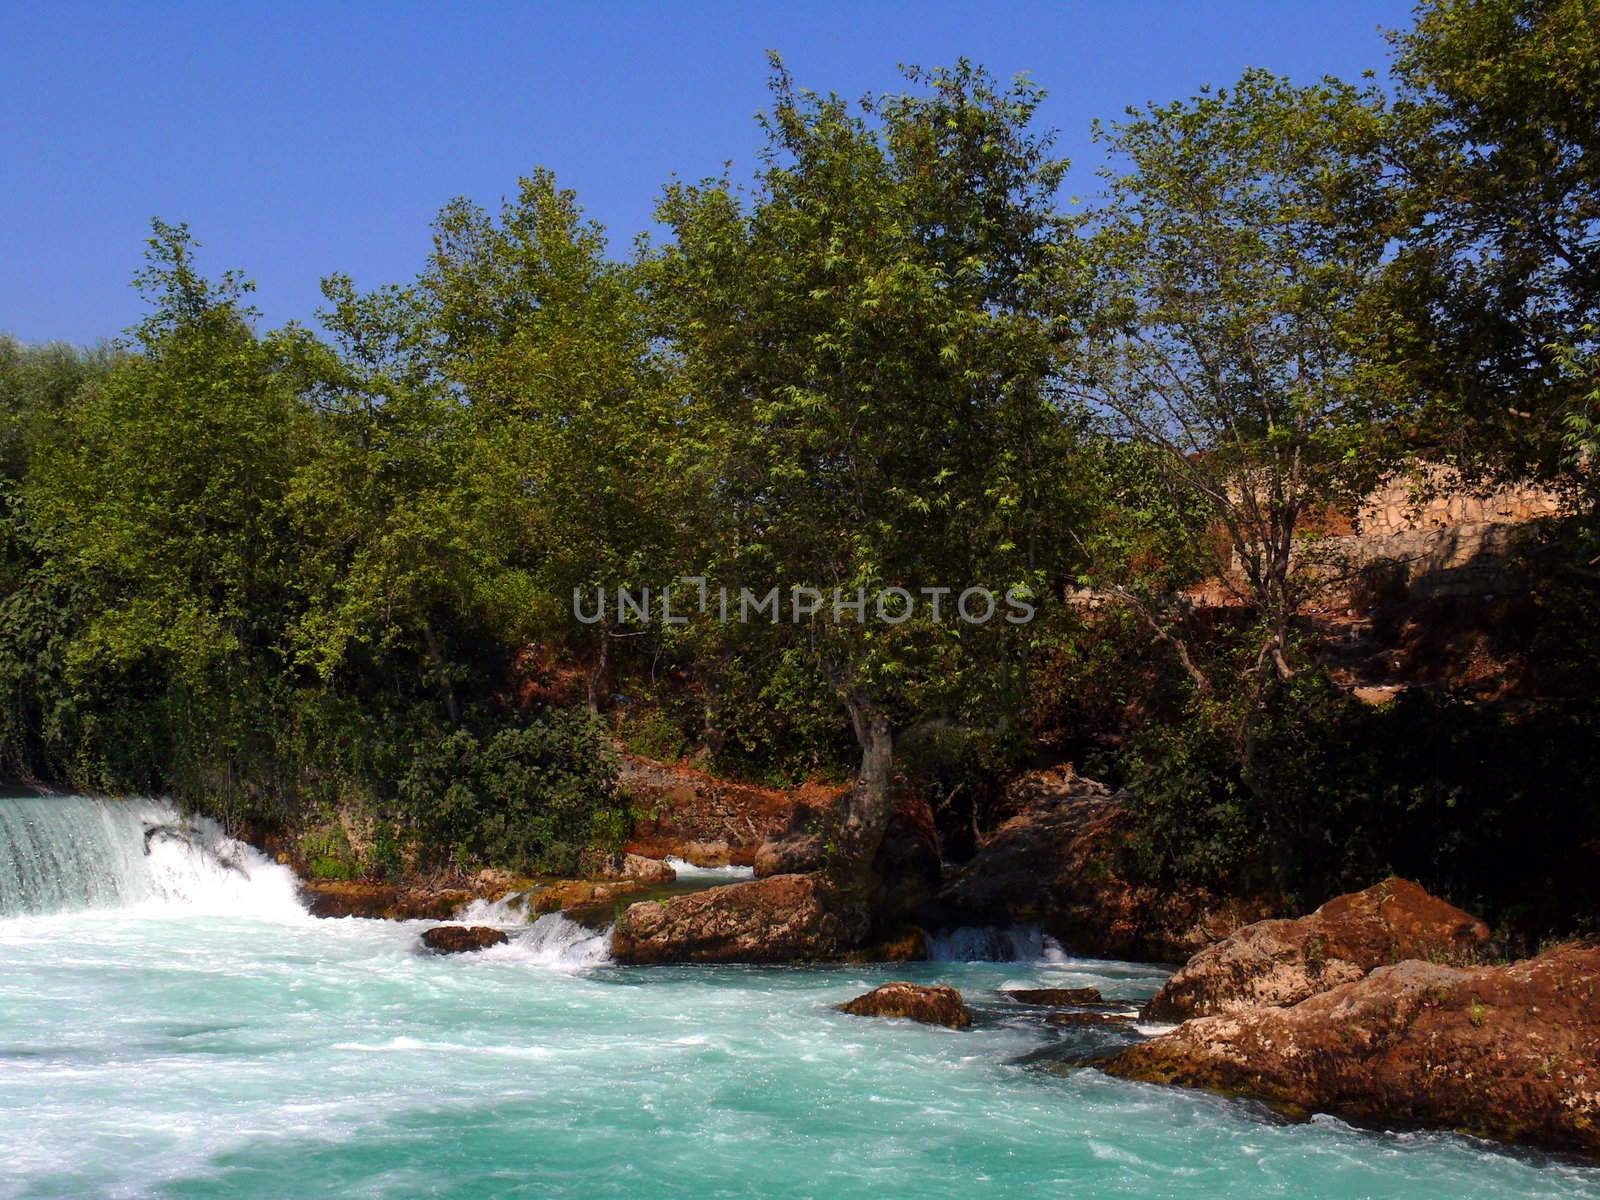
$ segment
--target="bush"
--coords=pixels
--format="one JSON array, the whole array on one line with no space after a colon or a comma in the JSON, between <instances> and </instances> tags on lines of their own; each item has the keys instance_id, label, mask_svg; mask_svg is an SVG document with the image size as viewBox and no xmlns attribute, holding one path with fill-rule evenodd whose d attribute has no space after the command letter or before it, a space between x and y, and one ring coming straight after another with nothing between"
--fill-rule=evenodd
<instances>
[{"instance_id":1,"label":"bush","mask_svg":"<svg viewBox=\"0 0 1600 1200\"><path fill-rule=\"evenodd\" d=\"M566 872L575 869L581 852L592 846L613 850L627 833L627 819L615 788L617 765L597 721L584 710L556 710L519 727L504 728L483 739L463 728L420 744L398 787L401 817L431 850L453 866L487 863L521 872Z\"/></svg>"}]
</instances>

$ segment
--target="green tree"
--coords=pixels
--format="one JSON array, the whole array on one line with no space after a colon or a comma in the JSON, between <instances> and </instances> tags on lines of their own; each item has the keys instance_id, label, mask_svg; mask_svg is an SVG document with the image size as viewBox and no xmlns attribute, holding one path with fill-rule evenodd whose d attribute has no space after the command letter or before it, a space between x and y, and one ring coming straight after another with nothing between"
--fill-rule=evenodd
<instances>
[{"instance_id":1,"label":"green tree","mask_svg":"<svg viewBox=\"0 0 1600 1200\"><path fill-rule=\"evenodd\" d=\"M1051 523L1067 520L1056 472L1071 445L1049 389L1062 293L1061 243L1067 228L1053 206L1065 166L1031 125L1043 93L1024 80L1003 89L976 66L908 73L921 92L848 102L798 90L775 59L774 106L764 117L767 161L747 202L725 180L669 187L658 214L675 234L654 271L654 293L693 399L692 423L715 452L717 538L706 573L716 585L780 588L786 625L747 626L735 636L807 650L844 706L862 753L859 783L842 824L840 861L856 869L869 861L885 827L896 740L929 720L995 720L1015 707L1027 638L1001 618L980 627L955 620L956 595L970 585L1039 597L1049 589L1057 546ZM831 612L835 588L850 598L901 587L919 602L915 616L899 624ZM825 606L814 620L787 624L796 588L815 590ZM943 621L934 621L924 587L945 587Z\"/></svg>"},{"instance_id":2,"label":"green tree","mask_svg":"<svg viewBox=\"0 0 1600 1200\"><path fill-rule=\"evenodd\" d=\"M1394 36L1394 73L1398 87L1390 150L1406 183L1407 234L1391 283L1417 325L1403 364L1433 401L1422 435L1449 455L1470 477L1536 474L1571 483L1573 462L1563 445L1568 415L1583 411L1592 385L1600 319L1600 11L1591 0L1428 0L1418 6L1416 27ZM1572 370L1575 360L1588 360L1588 369Z\"/></svg>"},{"instance_id":3,"label":"green tree","mask_svg":"<svg viewBox=\"0 0 1600 1200\"><path fill-rule=\"evenodd\" d=\"M233 273L209 282L194 267L194 243L184 227L156 223L141 285L153 308L133 333L130 352L79 393L31 465L19 496L20 516L38 559L28 583L6 601L5 624L16 663L51 659L45 678L57 681L42 723L56 751L55 772L89 785L232 792L236 768L257 736L280 659L283 614L293 607L283 564L294 559L283 507L290 476L310 437L308 415L297 397L283 341L256 337L245 300L250 286ZM55 610L55 619L31 632L26 625L42 606Z\"/></svg>"},{"instance_id":4,"label":"green tree","mask_svg":"<svg viewBox=\"0 0 1600 1200\"><path fill-rule=\"evenodd\" d=\"M1122 598L1177 653L1200 695L1242 699L1246 720L1294 672L1293 620L1317 565L1303 535L1307 518L1356 498L1385 467L1390 424L1405 402L1404 381L1373 354L1373 343L1399 324L1376 288L1394 226L1394 197L1381 160L1384 111L1377 93L1329 80L1305 88L1253 69L1236 86L1167 105L1151 105L1098 132L1114 156L1106 202L1094 216L1097 317L1089 337L1069 356L1067 368L1079 395L1103 416L1107 432L1140 452L1154 478L1133 476L1144 510L1159 516L1140 532L1164 528L1181 536L1156 558L1223 581L1245 601L1258 621L1242 669L1242 691L1213 678L1186 628L1185 593L1168 570L1144 575L1159 586L1141 586L1137 561L1098 545L1090 581ZM1201 516L1217 536L1195 527Z\"/></svg>"}]
</instances>

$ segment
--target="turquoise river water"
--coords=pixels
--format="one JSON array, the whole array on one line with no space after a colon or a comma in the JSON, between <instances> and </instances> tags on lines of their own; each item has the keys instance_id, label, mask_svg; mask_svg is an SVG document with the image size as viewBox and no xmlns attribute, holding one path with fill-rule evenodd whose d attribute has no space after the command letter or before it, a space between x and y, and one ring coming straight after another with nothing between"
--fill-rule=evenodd
<instances>
[{"instance_id":1,"label":"turquoise river water","mask_svg":"<svg viewBox=\"0 0 1600 1200\"><path fill-rule=\"evenodd\" d=\"M312 919L299 908L289 873L209 828L183 829L161 805L45 797L0 800L0 1197L953 1197L1228 1197L1600 1197L1600 1168L1443 1134L1364 1132L1327 1117L1289 1125L1254 1104L1118 1081L1061 1064L1099 1039L1135 1035L1055 1028L1000 993L1019 986L1093 986L1131 1006L1159 986L1159 967L1072 958L1037 936L967 933L939 944L951 959L1012 950L1024 960L825 968L622 968L606 962L605 939L555 916L515 930L512 944L455 959L418 954L419 923ZM892 977L956 985L978 1015L968 1033L845 1016L832 1006ZM513 921L516 914L480 907L477 917Z\"/></svg>"}]
</instances>

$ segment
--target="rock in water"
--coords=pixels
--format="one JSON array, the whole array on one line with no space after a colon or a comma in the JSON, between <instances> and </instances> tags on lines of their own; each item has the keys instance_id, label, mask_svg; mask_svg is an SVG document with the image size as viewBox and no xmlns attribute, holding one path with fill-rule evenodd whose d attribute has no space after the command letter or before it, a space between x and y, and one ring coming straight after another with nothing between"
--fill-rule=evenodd
<instances>
[{"instance_id":1,"label":"rock in water","mask_svg":"<svg viewBox=\"0 0 1600 1200\"><path fill-rule=\"evenodd\" d=\"M438 954L450 954L472 952L505 943L509 940L506 933L498 929L481 926L457 926L445 925L428 929L422 935L422 943L431 951Z\"/></svg>"},{"instance_id":2,"label":"rock in water","mask_svg":"<svg viewBox=\"0 0 1600 1200\"><path fill-rule=\"evenodd\" d=\"M1121 1077L1241 1094L1355 1120L1461 1130L1483 1136L1591 1152L1600 1151L1600 947L1569 944L1508 966L1457 968L1421 961L1401 962L1284 1008L1260 1007L1192 1020L1164 1035L1126 1049L1105 1064L1104 1070Z\"/></svg>"},{"instance_id":3,"label":"rock in water","mask_svg":"<svg viewBox=\"0 0 1600 1200\"><path fill-rule=\"evenodd\" d=\"M1103 1003L1103 998L1099 989L1092 987L1074 988L1020 989L1003 991L1001 995L1023 1004L1050 1006L1097 1004Z\"/></svg>"},{"instance_id":4,"label":"rock in water","mask_svg":"<svg viewBox=\"0 0 1600 1200\"><path fill-rule=\"evenodd\" d=\"M449 919L458 908L476 898L478 894L470 890L452 888L398 887L392 884L346 881L302 881L300 887L301 899L313 916L328 918L354 917L397 920L420 919Z\"/></svg>"},{"instance_id":5,"label":"rock in water","mask_svg":"<svg viewBox=\"0 0 1600 1200\"><path fill-rule=\"evenodd\" d=\"M1133 1016L1119 1013L1063 1011L1050 1013L1045 1019L1048 1024L1066 1027L1109 1024L1116 1025L1127 1025L1133 1022Z\"/></svg>"},{"instance_id":6,"label":"rock in water","mask_svg":"<svg viewBox=\"0 0 1600 1200\"><path fill-rule=\"evenodd\" d=\"M676 962L730 962L763 963L836 959L862 943L870 927L865 901L834 891L819 875L785 874L719 887L670 900L634 904L617 920L611 949L617 962L644 964Z\"/></svg>"},{"instance_id":7,"label":"rock in water","mask_svg":"<svg viewBox=\"0 0 1600 1200\"><path fill-rule=\"evenodd\" d=\"M950 987L917 985L909 982L890 982L839 1006L840 1011L854 1015L900 1018L957 1029L967 1029L971 1023L971 1015L959 992Z\"/></svg>"},{"instance_id":8,"label":"rock in water","mask_svg":"<svg viewBox=\"0 0 1600 1200\"><path fill-rule=\"evenodd\" d=\"M1174 1022L1262 1005L1289 1006L1320 992L1362 978L1376 968L1408 959L1458 961L1471 956L1490 936L1484 923L1402 879L1392 878L1367 890L1334 898L1308 916L1291 920L1269 920L1250 925L1200 952L1170 978L1144 1010L1146 1020Z\"/></svg>"}]
</instances>

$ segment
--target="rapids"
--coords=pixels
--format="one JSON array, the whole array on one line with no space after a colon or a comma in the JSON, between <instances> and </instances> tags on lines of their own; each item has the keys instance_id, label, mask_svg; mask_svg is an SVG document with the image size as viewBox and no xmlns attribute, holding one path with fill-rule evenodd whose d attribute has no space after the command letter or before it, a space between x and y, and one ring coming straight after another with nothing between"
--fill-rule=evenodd
<instances>
[{"instance_id":1,"label":"rapids","mask_svg":"<svg viewBox=\"0 0 1600 1200\"><path fill-rule=\"evenodd\" d=\"M1118 1081L1061 1061L1128 1032L1046 1026L1040 1013L1002 997L1003 987L1092 985L1131 1004L1151 994L1164 974L1159 967L1075 958L1031 935L961 934L940 943L950 956L1012 947L1026 960L800 968L620 968L606 961L604 935L554 914L528 924L504 911L513 942L476 954L443 958L417 952L423 922L311 919L296 906L287 872L204 825L144 842L148 825L184 825L162 804L37 798L0 804L0 1197L734 1197L1295 1197L1600 1197L1600 1169L1441 1133L1369 1133L1325 1117L1294 1125L1253 1104ZM978 1017L970 1033L844 1016L832 1006L893 977L960 987Z\"/></svg>"}]
</instances>

